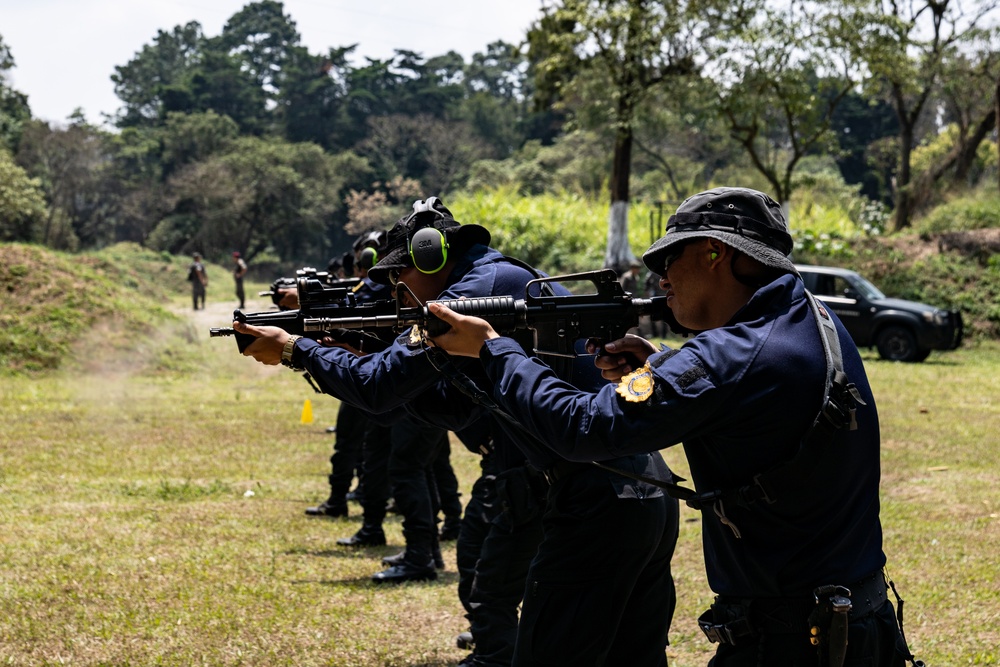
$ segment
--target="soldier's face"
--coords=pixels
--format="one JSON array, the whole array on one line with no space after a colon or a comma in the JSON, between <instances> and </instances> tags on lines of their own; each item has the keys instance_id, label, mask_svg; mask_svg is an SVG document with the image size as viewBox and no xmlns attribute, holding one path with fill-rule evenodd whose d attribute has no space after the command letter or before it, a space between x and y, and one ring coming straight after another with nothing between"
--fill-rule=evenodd
<instances>
[{"instance_id":1,"label":"soldier's face","mask_svg":"<svg viewBox=\"0 0 1000 667\"><path fill-rule=\"evenodd\" d=\"M445 288L446 272L442 271L432 274L426 274L419 271L414 267L407 267L399 271L398 282L404 283L412 294L404 291L402 297L405 306L412 307L424 304L430 300L436 299ZM417 298L420 303L413 303L413 296ZM395 287L393 291L395 296Z\"/></svg>"},{"instance_id":2,"label":"soldier's face","mask_svg":"<svg viewBox=\"0 0 1000 667\"><path fill-rule=\"evenodd\" d=\"M701 330L709 328L708 323L712 321L712 293L706 272L709 262L711 247L707 241L697 240L686 244L675 253L671 253L668 257L659 286L664 290L667 300L667 304L680 324L693 330Z\"/></svg>"}]
</instances>

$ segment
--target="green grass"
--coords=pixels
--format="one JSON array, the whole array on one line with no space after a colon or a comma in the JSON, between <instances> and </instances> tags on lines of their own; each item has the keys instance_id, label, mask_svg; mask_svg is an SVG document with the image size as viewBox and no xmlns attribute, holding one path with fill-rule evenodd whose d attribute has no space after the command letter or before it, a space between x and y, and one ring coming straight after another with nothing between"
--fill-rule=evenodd
<instances>
[{"instance_id":1,"label":"green grass","mask_svg":"<svg viewBox=\"0 0 1000 667\"><path fill-rule=\"evenodd\" d=\"M233 304L225 278L216 280L207 311L190 312L185 284L161 297L180 323L153 336L134 336L124 362L77 364L66 371L5 376L0 387L0 665L231 665L442 666L456 663L465 653L454 646L454 636L467 628L457 596L453 542L445 545L446 571L438 582L379 590L369 581L382 558L403 545L398 516L389 515L387 547L347 552L334 542L361 525L357 506L349 518L330 521L305 518L303 508L325 497L336 400L314 394L300 377L281 368L264 367L237 355L232 339L208 339L207 328L227 323ZM932 356L923 364L886 363L866 352L865 359L879 403L883 436L883 517L891 574L906 602L906 630L916 654L932 665L987 665L1000 663L1000 602L995 551L1000 531L1000 487L996 432L1000 419L1000 347L995 341ZM674 561L679 598L668 655L674 667L705 665L712 651L694 621L712 598L704 578L698 516L684 507L679 548ZM466 498L478 468L476 457L455 444L452 457ZM681 450L665 452L678 473L688 476ZM311 400L315 423L299 423L305 400ZM146 359L183 358L179 364L149 363ZM266 304L251 298L250 309Z\"/></svg>"},{"instance_id":2,"label":"green grass","mask_svg":"<svg viewBox=\"0 0 1000 667\"><path fill-rule=\"evenodd\" d=\"M324 498L337 401L314 394L300 377L281 368L266 368L237 355L232 339L208 339L207 328L228 324L235 301L226 268L212 266L207 310L192 312L185 279L187 260L120 245L94 255L68 256L30 246L0 245L0 284L7 293L0 330L0 665L449 665L465 654L454 646L454 636L467 627L457 596L453 545L445 545L446 571L439 582L381 590L369 581L381 558L403 547L399 518L390 515L387 548L344 552L334 542L359 528L359 510L338 521L308 520L301 511ZM995 552L1000 511L996 430L1000 422L1000 343L978 337L956 352L934 354L923 364L893 364L864 353L879 404L883 437L882 506L890 573L906 601L906 632L917 655L932 665L990 665L1000 663L1000 603ZM680 598L668 653L673 666L705 665L713 650L694 622L712 598L704 578L698 515L682 507L681 539L673 564ZM995 267L979 274L938 257L922 266L932 281L898 286L911 291L954 284L990 286ZM604 220L588 219L584 241L548 236L540 248L568 247L583 262ZM452 459L466 495L478 471L477 458L455 444ZM496 209L516 233L497 228L497 237L519 242L518 216ZM267 285L247 284L248 310L266 310L270 302L254 296ZM664 452L672 467L689 478L680 449ZM316 422L298 423L305 400L311 400ZM951 290L951 298L978 303L971 288ZM583 218L583 207L559 223L564 231ZM558 202L535 202L556 211Z\"/></svg>"}]
</instances>

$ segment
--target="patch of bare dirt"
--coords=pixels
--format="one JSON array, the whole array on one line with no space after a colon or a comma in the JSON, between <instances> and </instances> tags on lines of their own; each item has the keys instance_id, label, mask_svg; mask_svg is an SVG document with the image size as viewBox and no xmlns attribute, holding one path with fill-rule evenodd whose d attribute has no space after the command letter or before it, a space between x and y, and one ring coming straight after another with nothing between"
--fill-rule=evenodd
<instances>
[{"instance_id":1,"label":"patch of bare dirt","mask_svg":"<svg viewBox=\"0 0 1000 667\"><path fill-rule=\"evenodd\" d=\"M876 242L905 256L908 263L924 259L932 255L948 252L955 252L971 259L984 262L993 254L1000 253L1000 228L990 228L962 231L952 231L930 235L908 234L881 238Z\"/></svg>"}]
</instances>

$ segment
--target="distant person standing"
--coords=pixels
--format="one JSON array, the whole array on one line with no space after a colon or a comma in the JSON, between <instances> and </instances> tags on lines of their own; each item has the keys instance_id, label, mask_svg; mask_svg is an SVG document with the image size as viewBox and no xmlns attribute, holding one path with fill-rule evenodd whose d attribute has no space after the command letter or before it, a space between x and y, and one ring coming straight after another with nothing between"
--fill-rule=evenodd
<instances>
[{"instance_id":1,"label":"distant person standing","mask_svg":"<svg viewBox=\"0 0 1000 667\"><path fill-rule=\"evenodd\" d=\"M208 282L207 272L203 263L201 254L197 252L193 254L193 261L189 268L188 280L191 282L192 290L193 306L196 311L199 307L199 301L203 310L205 308L206 290Z\"/></svg>"},{"instance_id":2,"label":"distant person standing","mask_svg":"<svg viewBox=\"0 0 1000 667\"><path fill-rule=\"evenodd\" d=\"M233 273L235 284L235 293L239 301L239 308L242 310L245 306L245 294L243 280L248 268L246 262L242 259L239 251L234 251L232 256L234 263Z\"/></svg>"}]
</instances>

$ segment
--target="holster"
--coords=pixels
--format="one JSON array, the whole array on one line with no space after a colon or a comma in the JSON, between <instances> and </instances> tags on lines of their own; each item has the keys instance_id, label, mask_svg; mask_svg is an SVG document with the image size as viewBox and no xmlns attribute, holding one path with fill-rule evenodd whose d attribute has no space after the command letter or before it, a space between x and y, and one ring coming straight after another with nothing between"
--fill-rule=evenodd
<instances>
[{"instance_id":1,"label":"holster","mask_svg":"<svg viewBox=\"0 0 1000 667\"><path fill-rule=\"evenodd\" d=\"M808 619L811 643L818 647L819 661L820 667L842 667L846 656L848 637L849 616L852 608L851 591L845 587L829 585L817 588L814 592L816 604Z\"/></svg>"},{"instance_id":2,"label":"holster","mask_svg":"<svg viewBox=\"0 0 1000 667\"><path fill-rule=\"evenodd\" d=\"M739 645L759 635L776 634L794 634L805 637L808 632L809 641L818 648L820 667L842 667L846 654L850 619L858 619L880 608L886 602L887 584L881 572L877 571L848 587L833 585L819 587L813 591L813 597L777 598L741 598L718 596L714 604L698 620L699 626L711 642Z\"/></svg>"}]
</instances>

